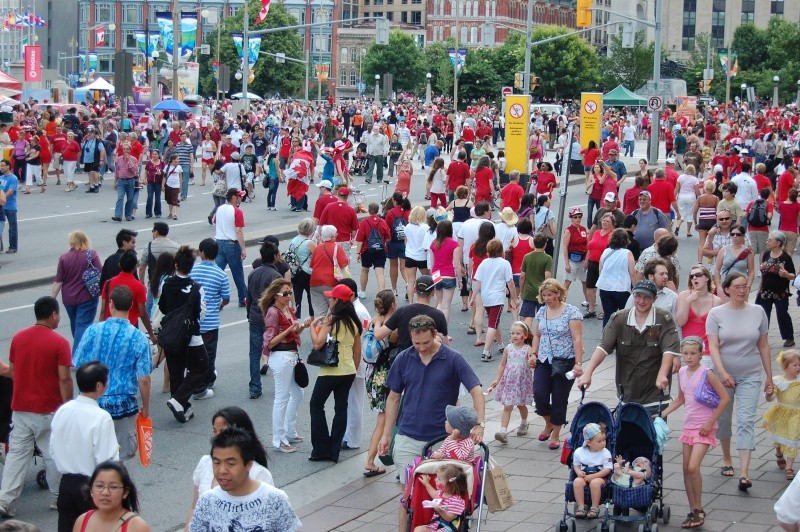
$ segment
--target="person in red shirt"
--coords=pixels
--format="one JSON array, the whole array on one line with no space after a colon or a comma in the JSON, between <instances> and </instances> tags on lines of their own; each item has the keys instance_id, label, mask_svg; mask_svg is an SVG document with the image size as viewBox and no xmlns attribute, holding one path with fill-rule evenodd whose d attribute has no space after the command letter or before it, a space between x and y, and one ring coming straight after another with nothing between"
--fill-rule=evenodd
<instances>
[{"instance_id":1,"label":"person in red shirt","mask_svg":"<svg viewBox=\"0 0 800 532\"><path fill-rule=\"evenodd\" d=\"M675 187L666 180L665 171L659 168L655 174L655 178L647 190L651 195L651 206L658 209L665 214L669 214L671 207L677 213L679 212L675 194Z\"/></svg>"},{"instance_id":2,"label":"person in red shirt","mask_svg":"<svg viewBox=\"0 0 800 532\"><path fill-rule=\"evenodd\" d=\"M52 167L55 171L57 179L57 185L61 185L61 174L62 176L61 162L63 151L67 141L67 138L63 131L63 127L57 126L50 140L53 150Z\"/></svg>"},{"instance_id":3,"label":"person in red shirt","mask_svg":"<svg viewBox=\"0 0 800 532\"><path fill-rule=\"evenodd\" d=\"M509 183L502 188L500 193L501 203L501 208L509 207L515 213L519 211L520 207L521 199L525 192L522 186L519 185L519 181L520 175L519 171L515 170L509 173Z\"/></svg>"},{"instance_id":4,"label":"person in red shirt","mask_svg":"<svg viewBox=\"0 0 800 532\"><path fill-rule=\"evenodd\" d=\"M485 142L490 142L492 137L492 130L490 126L483 120L479 122L478 127L475 133L477 138Z\"/></svg>"},{"instance_id":5,"label":"person in red shirt","mask_svg":"<svg viewBox=\"0 0 800 532\"><path fill-rule=\"evenodd\" d=\"M638 174L635 178L634 185L626 190L623 197L622 208L623 213L627 216L639 207L638 198L639 192L643 191L644 182L644 178Z\"/></svg>"},{"instance_id":6,"label":"person in red shirt","mask_svg":"<svg viewBox=\"0 0 800 532\"><path fill-rule=\"evenodd\" d=\"M464 147L467 153L467 158L469 159L473 148L476 137L475 132L467 123L462 127L461 137L464 141Z\"/></svg>"},{"instance_id":7,"label":"person in red shirt","mask_svg":"<svg viewBox=\"0 0 800 532\"><path fill-rule=\"evenodd\" d=\"M385 288L384 270L386 259L386 244L391 238L391 232L386 222L378 216L379 208L378 203L372 202L368 207L369 216L360 221L355 239L358 247L357 260L361 263L360 282L360 291L357 295L361 298L366 297L366 288L370 267L374 268L379 291ZM375 230L380 238L380 244L370 237Z\"/></svg>"},{"instance_id":8,"label":"person in red shirt","mask_svg":"<svg viewBox=\"0 0 800 532\"><path fill-rule=\"evenodd\" d=\"M493 194L495 190L494 178L494 174L490 167L490 160L488 156L482 156L479 160L475 170L475 202L486 201L491 204Z\"/></svg>"},{"instance_id":9,"label":"person in red shirt","mask_svg":"<svg viewBox=\"0 0 800 532\"><path fill-rule=\"evenodd\" d=\"M797 166L791 165L778 177L777 188L777 203L785 202L788 198L789 192L795 185L800 174L798 170Z\"/></svg>"},{"instance_id":10,"label":"person in red shirt","mask_svg":"<svg viewBox=\"0 0 800 532\"><path fill-rule=\"evenodd\" d=\"M664 174L667 181L673 188L676 186L679 176L678 172L674 169L675 159L673 158L667 158L664 170ZM662 212L667 212L666 210Z\"/></svg>"},{"instance_id":11,"label":"person in red shirt","mask_svg":"<svg viewBox=\"0 0 800 532\"><path fill-rule=\"evenodd\" d=\"M313 217L316 222L318 223L324 210L327 206L338 201L336 196L332 194L332 191L334 186L332 182L326 179L320 182L317 186L320 190L320 195L315 205Z\"/></svg>"},{"instance_id":12,"label":"person in red shirt","mask_svg":"<svg viewBox=\"0 0 800 532\"><path fill-rule=\"evenodd\" d=\"M755 181L759 192L765 188L769 189L770 193L770 203L773 204L775 203L775 195L773 189L771 180L765 175L766 169L766 165L763 163L759 163L755 165L756 174L752 176Z\"/></svg>"},{"instance_id":13,"label":"person in red shirt","mask_svg":"<svg viewBox=\"0 0 800 532\"><path fill-rule=\"evenodd\" d=\"M619 145L616 139L616 135L613 133L611 133L606 141L602 145L602 156L603 160L609 160L609 152L613 150L619 152Z\"/></svg>"},{"instance_id":14,"label":"person in red shirt","mask_svg":"<svg viewBox=\"0 0 800 532\"><path fill-rule=\"evenodd\" d=\"M467 156L467 151L459 150L456 160L452 161L447 168L447 187L449 195L448 201L451 202L455 199L455 192L459 186L468 186L469 189L471 182L470 167L466 162Z\"/></svg>"},{"instance_id":15,"label":"person in red shirt","mask_svg":"<svg viewBox=\"0 0 800 532\"><path fill-rule=\"evenodd\" d=\"M219 158L223 163L223 164L231 162L233 160L231 156L234 152L238 152L238 148L234 145L232 143L230 136L225 135L222 140L222 142L219 146Z\"/></svg>"},{"instance_id":16,"label":"person in red shirt","mask_svg":"<svg viewBox=\"0 0 800 532\"><path fill-rule=\"evenodd\" d=\"M70 192L78 188L74 181L75 172L81 152L81 146L75 139L75 135L71 130L67 134L67 140L62 153L63 163L63 167L66 183L65 191Z\"/></svg>"},{"instance_id":17,"label":"person in red shirt","mask_svg":"<svg viewBox=\"0 0 800 532\"><path fill-rule=\"evenodd\" d=\"M408 225L411 209L410 201L400 192L395 192L392 196L392 208L387 211L384 217L387 224L390 229L391 237L387 247L388 251L387 256L390 263L390 278L393 290L397 293L397 285L398 271L401 271L404 279L406 278L404 269L405 257L405 237L403 233L402 239L395 229L399 229L399 223L394 221L400 217L403 221L403 225Z\"/></svg>"},{"instance_id":18,"label":"person in red shirt","mask_svg":"<svg viewBox=\"0 0 800 532\"><path fill-rule=\"evenodd\" d=\"M552 190L558 186L556 175L553 172L553 166L547 161L540 163L539 168L539 172L537 173L536 190L537 195L548 195L548 197L552 198Z\"/></svg>"},{"instance_id":19,"label":"person in red shirt","mask_svg":"<svg viewBox=\"0 0 800 532\"><path fill-rule=\"evenodd\" d=\"M135 250L128 250L120 256L119 261L120 273L105 282L101 288L100 321L104 321L111 317L110 298L111 292L115 287L123 285L128 287L133 295L133 302L128 314L128 319L133 326L138 328L140 317L152 343L157 343L146 307L147 292L143 283L135 277L134 273L136 269L138 260Z\"/></svg>"},{"instance_id":20,"label":"person in red shirt","mask_svg":"<svg viewBox=\"0 0 800 532\"><path fill-rule=\"evenodd\" d=\"M319 225L334 225L337 229L337 234L335 240L345 251L349 255L352 241L358 228L358 219L355 209L346 202L350 194L350 190L346 187L340 187L337 192L337 197L338 201L331 203L325 207L320 216L319 221Z\"/></svg>"},{"instance_id":21,"label":"person in red shirt","mask_svg":"<svg viewBox=\"0 0 800 532\"><path fill-rule=\"evenodd\" d=\"M711 149L714 150L716 143L717 136L718 130L713 120L709 120L707 124L704 127L704 131L705 139L708 143Z\"/></svg>"},{"instance_id":22,"label":"person in red shirt","mask_svg":"<svg viewBox=\"0 0 800 532\"><path fill-rule=\"evenodd\" d=\"M60 307L55 297L43 296L34 303L35 324L16 333L11 341L9 352L9 365L0 362L0 374L13 378L14 384L11 399L11 420L13 428L9 436L9 450L6 457L0 493L0 515L13 516L13 507L23 488L24 475L33 457L35 442L42 454L51 489L55 491L58 473L50 453L51 418L53 413L64 403L72 399L73 387L70 371L72 356L69 342L55 331L60 323Z\"/></svg>"},{"instance_id":23,"label":"person in red shirt","mask_svg":"<svg viewBox=\"0 0 800 532\"><path fill-rule=\"evenodd\" d=\"M176 146L181 140L181 131L179 122L175 121L176 122L172 122L172 129L169 133L169 138Z\"/></svg>"}]
</instances>

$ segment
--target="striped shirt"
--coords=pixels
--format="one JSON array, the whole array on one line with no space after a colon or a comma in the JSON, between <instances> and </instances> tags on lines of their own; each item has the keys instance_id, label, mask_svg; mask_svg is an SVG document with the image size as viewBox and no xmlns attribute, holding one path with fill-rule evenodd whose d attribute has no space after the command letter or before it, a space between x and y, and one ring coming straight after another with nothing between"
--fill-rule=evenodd
<instances>
[{"instance_id":1,"label":"striped shirt","mask_svg":"<svg viewBox=\"0 0 800 532\"><path fill-rule=\"evenodd\" d=\"M218 329L220 325L220 307L222 300L230 300L230 292L228 278L226 274L212 261L201 261L195 265L190 273L190 278L198 283L203 287L206 307L206 312L204 318L200 323L200 332L203 333Z\"/></svg>"},{"instance_id":2,"label":"striped shirt","mask_svg":"<svg viewBox=\"0 0 800 532\"><path fill-rule=\"evenodd\" d=\"M193 159L191 159L195 152L194 146L190 143L183 142L179 142L174 146L173 153L178 154L179 165L190 165Z\"/></svg>"}]
</instances>

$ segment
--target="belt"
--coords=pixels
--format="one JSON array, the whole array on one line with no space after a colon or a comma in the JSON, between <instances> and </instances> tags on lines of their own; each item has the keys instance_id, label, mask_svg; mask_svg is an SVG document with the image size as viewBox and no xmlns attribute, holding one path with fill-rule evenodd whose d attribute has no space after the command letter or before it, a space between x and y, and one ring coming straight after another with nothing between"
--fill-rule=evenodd
<instances>
[{"instance_id":1,"label":"belt","mask_svg":"<svg viewBox=\"0 0 800 532\"><path fill-rule=\"evenodd\" d=\"M225 242L234 243L238 243L238 241L237 240L223 239L216 239L217 242Z\"/></svg>"}]
</instances>

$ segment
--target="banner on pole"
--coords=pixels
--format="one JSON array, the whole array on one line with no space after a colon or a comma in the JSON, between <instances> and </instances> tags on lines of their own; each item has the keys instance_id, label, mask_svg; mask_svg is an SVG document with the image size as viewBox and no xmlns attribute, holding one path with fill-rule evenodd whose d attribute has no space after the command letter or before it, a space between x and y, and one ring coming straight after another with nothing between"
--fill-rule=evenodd
<instances>
[{"instance_id":1,"label":"banner on pole","mask_svg":"<svg viewBox=\"0 0 800 532\"><path fill-rule=\"evenodd\" d=\"M102 25L95 30L95 46L105 46L105 29Z\"/></svg>"},{"instance_id":2,"label":"banner on pole","mask_svg":"<svg viewBox=\"0 0 800 532\"><path fill-rule=\"evenodd\" d=\"M593 93L583 92L581 96L580 121L580 142L583 149L587 148L590 141L594 140L597 146L601 146L602 110L603 93Z\"/></svg>"},{"instance_id":3,"label":"banner on pole","mask_svg":"<svg viewBox=\"0 0 800 532\"><path fill-rule=\"evenodd\" d=\"M24 69L25 67L24 81L29 82L41 82L41 46L37 45L29 45L24 47Z\"/></svg>"},{"instance_id":4,"label":"banner on pole","mask_svg":"<svg viewBox=\"0 0 800 532\"><path fill-rule=\"evenodd\" d=\"M727 68L729 57L731 62L730 73L730 78L732 79L736 77L738 73L739 69L738 58L738 52L731 50L729 54L727 49L721 47L718 51L718 55L719 59L723 72L727 72Z\"/></svg>"},{"instance_id":5,"label":"banner on pole","mask_svg":"<svg viewBox=\"0 0 800 532\"><path fill-rule=\"evenodd\" d=\"M506 166L505 172L516 170L524 175L528 175L528 145L530 118L530 95L510 95L506 97L505 106L506 130L505 128Z\"/></svg>"},{"instance_id":6,"label":"banner on pole","mask_svg":"<svg viewBox=\"0 0 800 532\"><path fill-rule=\"evenodd\" d=\"M457 71L458 73L463 67L467 53L467 48L459 48L457 54L455 48L448 48L448 54L450 58L451 65L455 67L457 61L458 64Z\"/></svg>"},{"instance_id":7,"label":"banner on pole","mask_svg":"<svg viewBox=\"0 0 800 532\"><path fill-rule=\"evenodd\" d=\"M314 66L315 70L315 74L317 78L320 83L327 81L329 76L331 66L329 61L315 61Z\"/></svg>"}]
</instances>

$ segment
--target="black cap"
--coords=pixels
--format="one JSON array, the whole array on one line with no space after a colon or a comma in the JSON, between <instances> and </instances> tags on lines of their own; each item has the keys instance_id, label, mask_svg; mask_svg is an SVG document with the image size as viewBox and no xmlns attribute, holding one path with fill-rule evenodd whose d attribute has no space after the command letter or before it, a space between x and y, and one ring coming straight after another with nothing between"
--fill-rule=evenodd
<instances>
[{"instance_id":1,"label":"black cap","mask_svg":"<svg viewBox=\"0 0 800 532\"><path fill-rule=\"evenodd\" d=\"M416 291L422 293L428 292L433 289L434 285L433 278L429 275L422 275L416 278Z\"/></svg>"},{"instance_id":2,"label":"black cap","mask_svg":"<svg viewBox=\"0 0 800 532\"><path fill-rule=\"evenodd\" d=\"M656 298L658 290L654 282L649 280L642 280L637 282L633 289L633 293L639 293L651 296L651 297Z\"/></svg>"}]
</instances>

